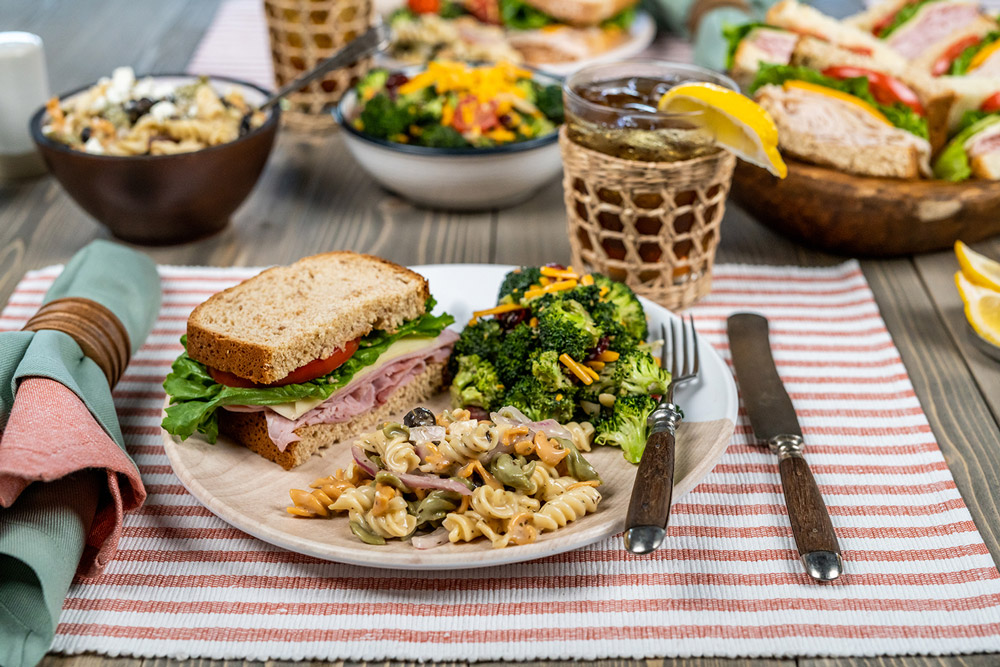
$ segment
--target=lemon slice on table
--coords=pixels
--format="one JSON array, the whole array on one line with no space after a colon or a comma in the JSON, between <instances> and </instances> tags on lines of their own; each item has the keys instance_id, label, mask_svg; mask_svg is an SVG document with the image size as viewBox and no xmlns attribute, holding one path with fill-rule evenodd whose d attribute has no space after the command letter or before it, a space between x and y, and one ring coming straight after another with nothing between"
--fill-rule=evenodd
<instances>
[{"instance_id":1,"label":"lemon slice on table","mask_svg":"<svg viewBox=\"0 0 1000 667\"><path fill-rule=\"evenodd\" d=\"M668 90L659 100L658 110L668 113L702 112L706 126L716 134L716 143L747 162L766 169L779 178L787 176L787 168L778 150L778 130L772 118L764 108L740 93L711 83L699 82L682 84Z\"/></svg>"},{"instance_id":2,"label":"lemon slice on table","mask_svg":"<svg viewBox=\"0 0 1000 667\"><path fill-rule=\"evenodd\" d=\"M954 249L963 273L970 282L994 290L1000 291L1000 263L974 251L961 241L956 241Z\"/></svg>"},{"instance_id":3,"label":"lemon slice on table","mask_svg":"<svg viewBox=\"0 0 1000 667\"><path fill-rule=\"evenodd\" d=\"M980 337L995 345L1000 346L1000 291L990 289L974 284L961 272L956 272L955 277L956 285L965 305L965 314L970 324Z\"/></svg>"}]
</instances>

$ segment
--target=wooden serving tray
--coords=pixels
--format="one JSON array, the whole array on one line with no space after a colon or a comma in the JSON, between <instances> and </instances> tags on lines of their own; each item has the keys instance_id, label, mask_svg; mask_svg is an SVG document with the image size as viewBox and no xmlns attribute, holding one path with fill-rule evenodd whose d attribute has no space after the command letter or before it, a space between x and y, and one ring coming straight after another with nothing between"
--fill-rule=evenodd
<instances>
[{"instance_id":1,"label":"wooden serving tray","mask_svg":"<svg viewBox=\"0 0 1000 667\"><path fill-rule=\"evenodd\" d=\"M824 167L788 160L788 176L781 181L762 169L738 161L731 192L734 200L764 224L802 244L837 253L855 256L886 257L939 250L952 246L956 240L975 242L1000 233L1000 183L984 181L957 183L932 180L919 181L855 176Z\"/></svg>"}]
</instances>

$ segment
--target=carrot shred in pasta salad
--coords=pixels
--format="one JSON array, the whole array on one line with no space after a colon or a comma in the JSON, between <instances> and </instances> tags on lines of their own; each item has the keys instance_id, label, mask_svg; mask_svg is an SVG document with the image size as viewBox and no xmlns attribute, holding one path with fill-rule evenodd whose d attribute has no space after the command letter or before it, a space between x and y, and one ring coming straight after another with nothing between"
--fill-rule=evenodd
<instances>
[{"instance_id":1,"label":"carrot shred in pasta salad","mask_svg":"<svg viewBox=\"0 0 1000 667\"><path fill-rule=\"evenodd\" d=\"M403 423L385 423L380 430L361 436L354 447L352 464L310 484L311 490L291 489L288 513L301 518L330 517L346 512L352 533L365 543L381 545L394 538L409 539L415 548L426 549L447 543L470 542L482 537L496 548L533 543L541 533L557 530L595 510L601 500L599 475L580 452L590 451L593 427L588 423L533 422L515 408L506 407L492 414L490 420L475 420L467 409L445 411L437 416L425 408L416 408L406 415Z\"/></svg>"},{"instance_id":2,"label":"carrot shred in pasta salad","mask_svg":"<svg viewBox=\"0 0 1000 667\"><path fill-rule=\"evenodd\" d=\"M235 88L220 96L205 76L181 85L149 78L137 79L131 67L118 67L111 76L102 78L92 87L62 102L57 98L50 99L46 105L47 117L42 129L44 135L77 150L93 154L121 156L144 155L164 155L190 152L232 141L263 124L267 114L254 109Z\"/></svg>"}]
</instances>

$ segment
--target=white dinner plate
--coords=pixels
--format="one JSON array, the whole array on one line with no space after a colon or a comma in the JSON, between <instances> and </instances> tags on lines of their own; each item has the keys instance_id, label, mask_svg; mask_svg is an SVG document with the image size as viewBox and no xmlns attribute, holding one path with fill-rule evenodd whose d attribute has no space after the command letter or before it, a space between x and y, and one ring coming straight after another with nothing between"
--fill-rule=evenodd
<instances>
[{"instance_id":1,"label":"white dinner plate","mask_svg":"<svg viewBox=\"0 0 1000 667\"><path fill-rule=\"evenodd\" d=\"M221 436L214 446L195 436L183 442L163 432L165 452L182 484L206 507L229 524L268 543L317 558L353 564L392 569L454 569L490 566L531 560L580 548L622 531L636 467L625 461L619 449L599 446L586 456L605 481L600 488L603 498L597 512L556 531L543 534L536 543L493 550L486 539L466 544L447 544L430 550L416 550L407 541L391 540L384 546L365 545L349 531L347 518L303 519L286 514L289 488L307 488L311 480L328 475L351 460L350 443L338 443L290 472ZM700 379L680 385L674 401L682 407L686 417L677 438L674 501L691 489L710 471L726 449L736 421L738 403L734 380L726 365L707 342L699 338L701 367ZM500 283L511 267L492 265L431 265L412 267L427 278L439 309L455 315L455 328L460 330L475 311L494 305ZM643 299L652 332L674 317L668 310ZM437 411L447 405L447 393L426 404Z\"/></svg>"}]
</instances>

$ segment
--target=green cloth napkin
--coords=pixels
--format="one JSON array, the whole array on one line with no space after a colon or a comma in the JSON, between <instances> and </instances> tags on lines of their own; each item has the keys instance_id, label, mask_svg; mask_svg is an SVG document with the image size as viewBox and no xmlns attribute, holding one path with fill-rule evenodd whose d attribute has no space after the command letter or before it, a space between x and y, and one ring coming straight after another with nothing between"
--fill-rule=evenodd
<instances>
[{"instance_id":1,"label":"green cloth napkin","mask_svg":"<svg viewBox=\"0 0 1000 667\"><path fill-rule=\"evenodd\" d=\"M35 482L25 489L9 509L0 509L0 667L31 667L39 662L51 644L64 599L78 565L104 483L100 471L84 471L47 483ZM149 257L118 244L98 240L85 247L72 258L45 296L45 302L68 296L89 298L105 306L119 318L129 335L133 354L142 345L155 323L162 297L157 267ZM96 363L83 355L77 343L69 335L55 331L0 333L0 427L6 425L21 378L41 376L58 381L78 395L102 427L124 452L124 444L107 378Z\"/></svg>"}]
</instances>

